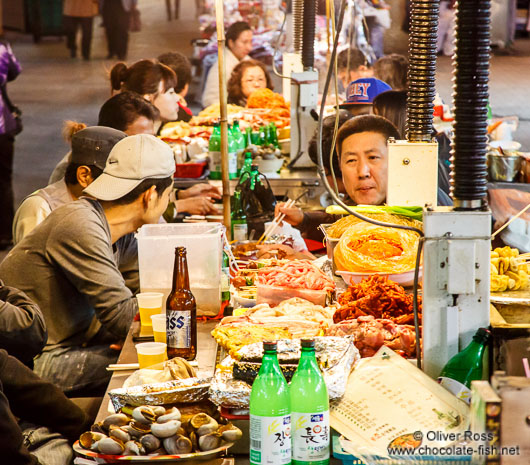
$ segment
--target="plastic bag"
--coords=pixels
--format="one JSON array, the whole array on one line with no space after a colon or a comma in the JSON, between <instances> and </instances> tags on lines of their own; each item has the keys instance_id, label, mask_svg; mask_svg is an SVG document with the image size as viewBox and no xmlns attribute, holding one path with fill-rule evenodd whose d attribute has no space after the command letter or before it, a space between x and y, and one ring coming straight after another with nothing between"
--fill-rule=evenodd
<instances>
[{"instance_id":1,"label":"plastic bag","mask_svg":"<svg viewBox=\"0 0 530 465\"><path fill-rule=\"evenodd\" d=\"M334 257L336 268L341 271L360 272L378 272L401 273L414 269L415 265L419 235L411 231L378 226L362 222L353 225L342 234L341 238L334 251Z\"/></svg>"}]
</instances>

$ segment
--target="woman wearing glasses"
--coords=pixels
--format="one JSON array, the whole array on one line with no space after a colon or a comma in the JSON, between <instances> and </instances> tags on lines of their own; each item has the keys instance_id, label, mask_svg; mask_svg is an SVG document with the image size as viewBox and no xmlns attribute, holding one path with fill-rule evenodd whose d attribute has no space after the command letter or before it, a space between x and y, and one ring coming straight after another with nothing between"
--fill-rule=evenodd
<instances>
[{"instance_id":1,"label":"woman wearing glasses","mask_svg":"<svg viewBox=\"0 0 530 465\"><path fill-rule=\"evenodd\" d=\"M256 90L264 88L273 89L272 82L264 64L256 60L249 59L240 62L234 69L227 84L228 98L228 103L246 107L248 97Z\"/></svg>"}]
</instances>

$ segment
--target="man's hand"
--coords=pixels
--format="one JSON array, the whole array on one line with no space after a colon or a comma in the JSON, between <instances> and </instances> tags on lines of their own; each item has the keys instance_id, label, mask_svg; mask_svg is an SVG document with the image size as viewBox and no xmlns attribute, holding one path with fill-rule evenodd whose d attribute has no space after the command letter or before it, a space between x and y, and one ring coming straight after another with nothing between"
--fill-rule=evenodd
<instances>
[{"instance_id":1,"label":"man's hand","mask_svg":"<svg viewBox=\"0 0 530 465\"><path fill-rule=\"evenodd\" d=\"M185 212L190 214L199 215L212 215L217 213L217 211L214 207L213 201L208 197L192 197L182 200L178 200L175 202L177 209L177 213Z\"/></svg>"},{"instance_id":2,"label":"man's hand","mask_svg":"<svg viewBox=\"0 0 530 465\"><path fill-rule=\"evenodd\" d=\"M285 202L281 202L276 204L275 211L275 216L277 216L281 213L285 214L284 221L285 221L293 226L297 226L302 223L304 217L303 212L300 208L297 207L285 208Z\"/></svg>"},{"instance_id":3,"label":"man's hand","mask_svg":"<svg viewBox=\"0 0 530 465\"><path fill-rule=\"evenodd\" d=\"M211 185L207 183L201 183L193 186L189 188L178 192L178 199L181 200L187 199L193 197L207 197L211 199L221 199L221 194L218 188Z\"/></svg>"}]
</instances>

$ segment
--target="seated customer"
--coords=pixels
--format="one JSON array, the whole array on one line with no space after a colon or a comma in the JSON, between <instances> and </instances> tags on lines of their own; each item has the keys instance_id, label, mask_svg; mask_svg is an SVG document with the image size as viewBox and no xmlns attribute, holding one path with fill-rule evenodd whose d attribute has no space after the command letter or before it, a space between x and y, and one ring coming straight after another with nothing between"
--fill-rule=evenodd
<instances>
[{"instance_id":1,"label":"seated customer","mask_svg":"<svg viewBox=\"0 0 530 465\"><path fill-rule=\"evenodd\" d=\"M12 465L65 465L73 463L74 455L71 445L89 426L88 420L84 412L51 383L43 380L14 357L9 355L5 350L0 350L0 433L1 463Z\"/></svg>"},{"instance_id":2,"label":"seated customer","mask_svg":"<svg viewBox=\"0 0 530 465\"><path fill-rule=\"evenodd\" d=\"M22 290L39 305L44 315L49 334L47 346L44 351L35 361L35 372L58 386L71 396L103 391L111 376L105 366L116 361L118 354L109 349L109 345L126 336L133 318L138 311L137 301L132 292L127 288L118 268L118 257L127 252L127 245L122 242L144 224L157 223L167 207L175 168L173 153L168 145L152 136L143 134L123 138L113 147L103 172L84 192L93 198L82 198L56 209L12 250L0 265L0 277L6 284Z\"/></svg>"},{"instance_id":3,"label":"seated customer","mask_svg":"<svg viewBox=\"0 0 530 465\"><path fill-rule=\"evenodd\" d=\"M356 116L370 114L373 112L373 100L380 94L387 91L392 90L390 86L381 80L374 78L362 78L352 82L348 86L346 93L346 101L339 106L340 109L348 110L352 116Z\"/></svg>"},{"instance_id":4,"label":"seated customer","mask_svg":"<svg viewBox=\"0 0 530 465\"><path fill-rule=\"evenodd\" d=\"M191 63L186 56L179 52L169 52L163 54L158 57L159 62L171 68L176 73L177 81L174 90L180 97L177 121L182 121L189 122L193 116L192 112L188 107L185 98L188 92L192 77Z\"/></svg>"},{"instance_id":5,"label":"seated customer","mask_svg":"<svg viewBox=\"0 0 530 465\"><path fill-rule=\"evenodd\" d=\"M233 70L228 82L227 87L228 96L227 99L228 103L245 107L249 96L256 90L264 88L273 89L272 82L264 64L256 60L249 59L240 62Z\"/></svg>"},{"instance_id":6,"label":"seated customer","mask_svg":"<svg viewBox=\"0 0 530 465\"><path fill-rule=\"evenodd\" d=\"M383 117L372 115L363 115L351 119L342 126L337 135L337 148L344 186L349 198L346 203L353 205L381 205L385 203L387 187L388 155L387 140L392 137L398 140L400 136L394 125ZM324 223L332 223L339 218L335 215L328 215L324 211L308 212L304 213L300 208L285 208L284 203L276 203L276 214L283 213L287 222L304 232L308 238L319 240L323 237L317 226ZM445 193L438 189L438 205L452 205L451 201Z\"/></svg>"},{"instance_id":7,"label":"seated customer","mask_svg":"<svg viewBox=\"0 0 530 465\"><path fill-rule=\"evenodd\" d=\"M388 55L383 56L376 61L374 65L374 77L383 81L392 87L393 90L400 91L406 91L408 87L408 59L402 55L393 53Z\"/></svg>"},{"instance_id":8,"label":"seated customer","mask_svg":"<svg viewBox=\"0 0 530 465\"><path fill-rule=\"evenodd\" d=\"M109 153L116 143L127 136L124 132L107 127L99 126L84 128L72 135L72 148L64 177L42 189L38 190L25 198L17 210L13 224L13 235L15 244L19 242L52 212L56 208L79 198L85 188L103 172Z\"/></svg>"},{"instance_id":9,"label":"seated customer","mask_svg":"<svg viewBox=\"0 0 530 465\"><path fill-rule=\"evenodd\" d=\"M30 368L33 368L33 358L39 354L45 346L47 339L47 333L43 315L39 307L33 302L28 297L25 293L11 287L5 286L0 280L0 348L8 351L11 356L15 357Z\"/></svg>"},{"instance_id":10,"label":"seated customer","mask_svg":"<svg viewBox=\"0 0 530 465\"><path fill-rule=\"evenodd\" d=\"M337 61L338 77L342 84L344 91L347 89L349 83L359 79L373 77L374 73L371 65L366 58L362 51L356 48L348 48L341 51L338 55Z\"/></svg>"}]
</instances>

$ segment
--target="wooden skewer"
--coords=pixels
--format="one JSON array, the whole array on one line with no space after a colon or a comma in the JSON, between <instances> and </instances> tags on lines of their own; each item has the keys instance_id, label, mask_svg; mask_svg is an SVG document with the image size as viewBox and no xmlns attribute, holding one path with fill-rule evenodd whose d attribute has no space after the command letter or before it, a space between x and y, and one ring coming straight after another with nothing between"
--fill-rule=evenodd
<instances>
[{"instance_id":1,"label":"wooden skewer","mask_svg":"<svg viewBox=\"0 0 530 465\"><path fill-rule=\"evenodd\" d=\"M516 219L518 218L530 208L530 204L529 204L514 216L496 231L492 234L492 239L503 230Z\"/></svg>"}]
</instances>

